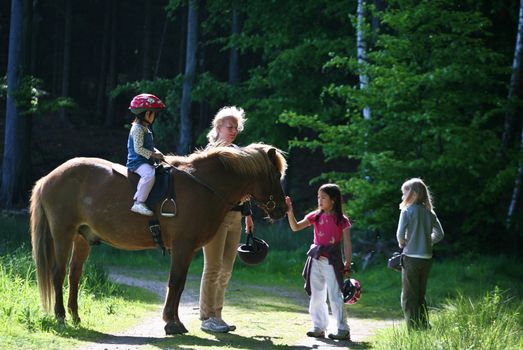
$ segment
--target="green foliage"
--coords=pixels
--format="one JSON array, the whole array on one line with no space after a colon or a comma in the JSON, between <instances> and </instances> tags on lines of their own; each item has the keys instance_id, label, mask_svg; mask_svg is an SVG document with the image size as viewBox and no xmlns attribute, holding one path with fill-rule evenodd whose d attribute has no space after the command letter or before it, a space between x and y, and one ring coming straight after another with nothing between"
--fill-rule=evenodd
<instances>
[{"instance_id":1,"label":"green foliage","mask_svg":"<svg viewBox=\"0 0 523 350\"><path fill-rule=\"evenodd\" d=\"M24 75L20 81L18 86L13 94L17 106L20 110L22 116L40 115L50 112L56 112L62 109L70 110L74 110L77 106L73 99L65 97L61 97L50 99L48 95L50 94L44 90L44 84L43 80L29 75ZM7 96L7 80L5 76L0 81L0 97L5 100Z\"/></svg>"},{"instance_id":2,"label":"green foliage","mask_svg":"<svg viewBox=\"0 0 523 350\"><path fill-rule=\"evenodd\" d=\"M343 99L345 108L338 110L338 117L322 113L301 115L292 110L281 115L280 121L294 127L308 128L314 131L312 137L291 141L291 145L313 149L320 148L329 159L356 159L360 162L357 172L350 174L330 174L326 176L337 181L351 198L347 205L349 215L357 220L360 228L375 231L385 237L393 237L401 199L400 186L408 178L421 176L429 185L434 195L436 207L445 228L458 228L462 236L448 236L446 242L456 243L456 249L474 233L475 240L485 243L490 232L496 229L503 220L503 206L493 210L492 201L507 202L514 168L506 169L504 163L496 157L500 146L499 136L504 88L508 70L503 64L507 59L487 46L491 33L489 20L478 11L476 3L472 1L461 2L457 5L449 0L415 2L398 0L391 1L386 11L374 13L380 18L382 29L368 55L368 62L360 68L351 56L335 54L324 67L344 73L351 72L355 76L361 71L369 76L370 84L366 90L360 90L352 82L325 84L323 101L327 110L332 102ZM359 114L365 105L372 110L372 119L364 120Z\"/></svg>"}]
</instances>

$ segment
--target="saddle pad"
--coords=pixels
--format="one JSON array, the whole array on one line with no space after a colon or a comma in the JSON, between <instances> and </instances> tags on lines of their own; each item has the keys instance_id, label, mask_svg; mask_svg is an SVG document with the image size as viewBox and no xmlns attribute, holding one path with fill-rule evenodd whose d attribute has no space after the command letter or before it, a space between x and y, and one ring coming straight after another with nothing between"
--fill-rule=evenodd
<instances>
[{"instance_id":1,"label":"saddle pad","mask_svg":"<svg viewBox=\"0 0 523 350\"><path fill-rule=\"evenodd\" d=\"M156 167L155 182L146 202L146 203L150 208L154 208L156 204L167 197L168 195L170 172L168 168L160 167ZM114 172L118 174L127 178L131 185L135 191L140 177L136 173L129 171L127 167L113 162L112 168Z\"/></svg>"}]
</instances>

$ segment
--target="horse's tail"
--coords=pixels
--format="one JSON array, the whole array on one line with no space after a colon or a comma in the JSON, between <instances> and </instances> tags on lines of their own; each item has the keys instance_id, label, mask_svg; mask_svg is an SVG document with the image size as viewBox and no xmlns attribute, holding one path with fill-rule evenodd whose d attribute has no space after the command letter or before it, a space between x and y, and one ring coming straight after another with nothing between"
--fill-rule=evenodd
<instances>
[{"instance_id":1,"label":"horse's tail","mask_svg":"<svg viewBox=\"0 0 523 350\"><path fill-rule=\"evenodd\" d=\"M54 286L52 282L52 270L55 262L55 258L53 244L53 239L51 235L49 224L42 202L42 190L45 183L45 177L36 183L33 189L30 202L30 221L33 259L35 260L37 279L42 305L47 312L52 308L54 293Z\"/></svg>"}]
</instances>

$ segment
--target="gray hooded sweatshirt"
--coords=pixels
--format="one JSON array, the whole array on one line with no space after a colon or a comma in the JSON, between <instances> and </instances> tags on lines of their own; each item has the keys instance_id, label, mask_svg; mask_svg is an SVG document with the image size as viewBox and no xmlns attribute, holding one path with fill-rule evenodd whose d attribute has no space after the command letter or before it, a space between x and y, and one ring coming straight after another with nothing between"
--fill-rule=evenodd
<instances>
[{"instance_id":1,"label":"gray hooded sweatshirt","mask_svg":"<svg viewBox=\"0 0 523 350\"><path fill-rule=\"evenodd\" d=\"M413 204L401 210L397 231L397 239L400 247L403 248L403 254L410 257L429 259L432 258L432 246L443 239L444 233L441 224L434 211L429 211L425 206L418 204Z\"/></svg>"}]
</instances>

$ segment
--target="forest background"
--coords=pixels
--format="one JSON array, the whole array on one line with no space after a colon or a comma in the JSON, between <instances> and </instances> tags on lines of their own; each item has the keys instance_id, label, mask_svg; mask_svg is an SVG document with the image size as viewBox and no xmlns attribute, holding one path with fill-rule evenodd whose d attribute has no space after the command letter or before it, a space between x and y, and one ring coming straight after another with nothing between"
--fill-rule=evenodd
<instances>
[{"instance_id":1,"label":"forest background","mask_svg":"<svg viewBox=\"0 0 523 350\"><path fill-rule=\"evenodd\" d=\"M74 156L96 156L125 164L127 132L131 118L127 110L131 97L146 91L162 98L169 107L154 124L155 142L164 153L186 154L206 144L205 136L214 113L225 104L244 107L248 122L237 142L241 145L262 141L288 151L289 169L285 182L286 192L292 196L297 214L315 207L316 188L325 181L335 181L342 189L347 202L345 209L360 237L393 241L399 212L400 185L410 177L422 177L434 193L436 210L447 235L440 251L447 254L520 253L523 240L523 209L520 196L523 170L523 136L521 110L521 46L523 6L516 0L371 0L235 0L51 1L12 0L0 2L0 101L0 125L4 136L1 146L0 207L5 210L25 208L33 182L64 161Z\"/></svg>"}]
</instances>

